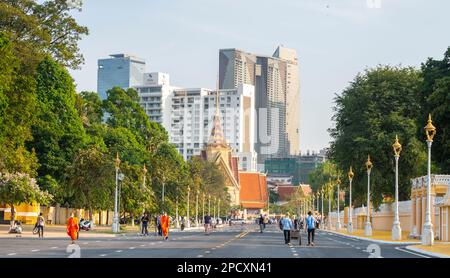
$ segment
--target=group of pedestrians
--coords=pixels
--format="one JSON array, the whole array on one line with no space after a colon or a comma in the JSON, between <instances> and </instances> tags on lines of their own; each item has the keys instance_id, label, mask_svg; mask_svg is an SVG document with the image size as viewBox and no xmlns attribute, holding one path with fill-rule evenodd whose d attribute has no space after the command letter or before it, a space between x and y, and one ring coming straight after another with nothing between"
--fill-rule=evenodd
<instances>
[{"instance_id":1,"label":"group of pedestrians","mask_svg":"<svg viewBox=\"0 0 450 278\"><path fill-rule=\"evenodd\" d=\"M284 236L285 244L289 244L291 240L291 231L300 230L303 228L303 219L300 220L300 229L297 229L299 224L297 219L293 221L288 217L290 216L286 216L281 218L279 224ZM308 235L308 246L314 246L315 230L318 226L318 220L313 216L311 211L309 211L307 217L304 219ZM299 231L299 243L301 246L301 235Z\"/></svg>"},{"instance_id":2,"label":"group of pedestrians","mask_svg":"<svg viewBox=\"0 0 450 278\"><path fill-rule=\"evenodd\" d=\"M163 236L164 240L167 240L169 231L170 219L166 212L164 212L160 215L157 215L155 218L155 228L156 226L158 236ZM147 231L146 231L147 233L149 232ZM148 226L148 221L147 224ZM145 230L147 229L146 227Z\"/></svg>"}]
</instances>

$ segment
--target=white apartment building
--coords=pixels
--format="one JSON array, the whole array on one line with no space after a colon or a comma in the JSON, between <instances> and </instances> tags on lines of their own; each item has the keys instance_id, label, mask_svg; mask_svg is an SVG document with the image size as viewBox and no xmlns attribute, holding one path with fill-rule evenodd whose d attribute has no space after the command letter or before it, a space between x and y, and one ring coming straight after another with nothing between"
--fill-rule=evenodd
<instances>
[{"instance_id":1,"label":"white apartment building","mask_svg":"<svg viewBox=\"0 0 450 278\"><path fill-rule=\"evenodd\" d=\"M169 130L169 138L170 142L175 144L180 153L186 160L195 155L200 155L201 151L208 141L209 135L213 125L212 119L216 110L217 92L202 88L195 88L191 89L174 89L171 101L171 122ZM246 84L240 84L237 89L231 89L219 90L219 100L222 128L227 142L231 147L234 155L239 156L239 169L246 171L256 171L257 159L257 155L254 149L255 135L255 109L254 86Z\"/></svg>"},{"instance_id":2,"label":"white apartment building","mask_svg":"<svg viewBox=\"0 0 450 278\"><path fill-rule=\"evenodd\" d=\"M140 104L143 108L151 121L159 122L168 132L170 128L171 97L176 87L170 85L170 77L168 73L155 72L151 73L144 73L143 84L138 86L133 86L138 91L140 98Z\"/></svg>"}]
</instances>

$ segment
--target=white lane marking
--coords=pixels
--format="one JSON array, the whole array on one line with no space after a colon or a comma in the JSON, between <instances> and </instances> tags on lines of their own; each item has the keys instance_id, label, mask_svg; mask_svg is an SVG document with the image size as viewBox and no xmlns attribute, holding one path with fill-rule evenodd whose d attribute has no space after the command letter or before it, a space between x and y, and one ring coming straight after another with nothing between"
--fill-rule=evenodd
<instances>
[{"instance_id":1,"label":"white lane marking","mask_svg":"<svg viewBox=\"0 0 450 278\"><path fill-rule=\"evenodd\" d=\"M94 241L98 243L102 241L98 240L96 241Z\"/></svg>"},{"instance_id":2,"label":"white lane marking","mask_svg":"<svg viewBox=\"0 0 450 278\"><path fill-rule=\"evenodd\" d=\"M18 254L16 253L9 253L8 256L12 256Z\"/></svg>"},{"instance_id":3,"label":"white lane marking","mask_svg":"<svg viewBox=\"0 0 450 278\"><path fill-rule=\"evenodd\" d=\"M211 253L211 251L205 251L206 255L207 254Z\"/></svg>"},{"instance_id":4,"label":"white lane marking","mask_svg":"<svg viewBox=\"0 0 450 278\"><path fill-rule=\"evenodd\" d=\"M57 249L59 247L53 246L55 247L51 247L51 249Z\"/></svg>"},{"instance_id":5,"label":"white lane marking","mask_svg":"<svg viewBox=\"0 0 450 278\"><path fill-rule=\"evenodd\" d=\"M139 246L144 247L145 247L145 244L143 244Z\"/></svg>"},{"instance_id":6,"label":"white lane marking","mask_svg":"<svg viewBox=\"0 0 450 278\"><path fill-rule=\"evenodd\" d=\"M222 246L217 245L219 246L216 246L216 248L220 248Z\"/></svg>"},{"instance_id":7,"label":"white lane marking","mask_svg":"<svg viewBox=\"0 0 450 278\"><path fill-rule=\"evenodd\" d=\"M210 249L215 250L217 248L212 248Z\"/></svg>"},{"instance_id":8,"label":"white lane marking","mask_svg":"<svg viewBox=\"0 0 450 278\"><path fill-rule=\"evenodd\" d=\"M296 253L292 254L295 256L298 256L298 254Z\"/></svg>"},{"instance_id":9,"label":"white lane marking","mask_svg":"<svg viewBox=\"0 0 450 278\"><path fill-rule=\"evenodd\" d=\"M129 249L131 249L132 250L136 248L134 247L129 247Z\"/></svg>"},{"instance_id":10,"label":"white lane marking","mask_svg":"<svg viewBox=\"0 0 450 278\"><path fill-rule=\"evenodd\" d=\"M150 245L154 245L156 243L153 242L151 243L150 244Z\"/></svg>"},{"instance_id":11,"label":"white lane marking","mask_svg":"<svg viewBox=\"0 0 450 278\"><path fill-rule=\"evenodd\" d=\"M37 252L41 250L38 249L35 249L31 250L31 252Z\"/></svg>"},{"instance_id":12,"label":"white lane marking","mask_svg":"<svg viewBox=\"0 0 450 278\"><path fill-rule=\"evenodd\" d=\"M87 242L82 243L85 245L90 244Z\"/></svg>"},{"instance_id":13,"label":"white lane marking","mask_svg":"<svg viewBox=\"0 0 450 278\"><path fill-rule=\"evenodd\" d=\"M395 247L395 249L403 252L410 253L410 254L426 258L432 258L421 254L416 253L406 250L402 249L399 247Z\"/></svg>"},{"instance_id":14,"label":"white lane marking","mask_svg":"<svg viewBox=\"0 0 450 278\"><path fill-rule=\"evenodd\" d=\"M107 255L108 254L100 254L99 256L103 257Z\"/></svg>"},{"instance_id":15,"label":"white lane marking","mask_svg":"<svg viewBox=\"0 0 450 278\"><path fill-rule=\"evenodd\" d=\"M117 250L114 252L120 253L123 251L121 250Z\"/></svg>"},{"instance_id":16,"label":"white lane marking","mask_svg":"<svg viewBox=\"0 0 450 278\"><path fill-rule=\"evenodd\" d=\"M199 256L196 256L200 258L204 256L202 255L198 255Z\"/></svg>"},{"instance_id":17,"label":"white lane marking","mask_svg":"<svg viewBox=\"0 0 450 278\"><path fill-rule=\"evenodd\" d=\"M356 247L356 249L360 250L361 248L360 247Z\"/></svg>"}]
</instances>

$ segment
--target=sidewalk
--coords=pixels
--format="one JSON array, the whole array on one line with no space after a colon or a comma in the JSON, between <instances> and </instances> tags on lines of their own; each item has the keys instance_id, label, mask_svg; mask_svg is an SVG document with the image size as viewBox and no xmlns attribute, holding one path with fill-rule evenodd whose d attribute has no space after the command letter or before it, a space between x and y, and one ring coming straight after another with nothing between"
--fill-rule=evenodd
<instances>
[{"instance_id":1,"label":"sidewalk","mask_svg":"<svg viewBox=\"0 0 450 278\"><path fill-rule=\"evenodd\" d=\"M342 229L338 231L332 229L330 230L321 230L324 231L329 232L346 236L352 238L369 241L378 243L387 244L393 244L406 245L417 244L422 241L415 239L408 239L408 232L402 232L402 240L398 241L391 240L391 231L379 231L373 230L371 238L364 235L364 230L360 229L353 229L353 233L349 234L346 229Z\"/></svg>"},{"instance_id":2,"label":"sidewalk","mask_svg":"<svg viewBox=\"0 0 450 278\"><path fill-rule=\"evenodd\" d=\"M446 242L434 242L436 243L432 246L416 245L411 245L406 247L406 249L420 253L427 255L435 256L441 258L450 258L450 243Z\"/></svg>"},{"instance_id":3,"label":"sidewalk","mask_svg":"<svg viewBox=\"0 0 450 278\"><path fill-rule=\"evenodd\" d=\"M9 225L5 224L0 226L0 238L14 238L18 237L29 238L36 238L39 236L33 234L32 231L35 225L22 225L23 230L21 234L12 234L8 233L9 229ZM68 236L66 232L66 225L46 225L44 228L44 238L67 238ZM111 227L105 226L95 227L95 229L90 231L80 231L80 237L88 238L91 237L113 237L116 235L106 232L111 230Z\"/></svg>"}]
</instances>

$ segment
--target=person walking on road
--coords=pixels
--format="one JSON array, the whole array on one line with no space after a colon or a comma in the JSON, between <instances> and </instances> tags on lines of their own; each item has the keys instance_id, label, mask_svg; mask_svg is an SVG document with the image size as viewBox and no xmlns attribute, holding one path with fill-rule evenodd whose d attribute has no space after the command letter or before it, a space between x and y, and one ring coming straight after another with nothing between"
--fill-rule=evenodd
<instances>
[{"instance_id":1,"label":"person walking on road","mask_svg":"<svg viewBox=\"0 0 450 278\"><path fill-rule=\"evenodd\" d=\"M281 223L280 221L284 235L285 243L286 244L290 243L290 231L293 230L293 224L291 220L287 215L285 218L282 218Z\"/></svg>"},{"instance_id":2,"label":"person walking on road","mask_svg":"<svg viewBox=\"0 0 450 278\"><path fill-rule=\"evenodd\" d=\"M158 235L161 236L162 236L161 220L161 215L158 215L156 219L156 224L158 231Z\"/></svg>"},{"instance_id":3,"label":"person walking on road","mask_svg":"<svg viewBox=\"0 0 450 278\"><path fill-rule=\"evenodd\" d=\"M79 229L79 227L78 222L76 217L74 217L74 213L71 213L70 217L67 222L67 233L70 237L72 241L72 244L75 244L75 239L76 241Z\"/></svg>"},{"instance_id":4,"label":"person walking on road","mask_svg":"<svg viewBox=\"0 0 450 278\"><path fill-rule=\"evenodd\" d=\"M258 218L260 229L260 233L263 233L264 228L265 230L264 218L262 214L261 214L259 218Z\"/></svg>"},{"instance_id":5,"label":"person walking on road","mask_svg":"<svg viewBox=\"0 0 450 278\"><path fill-rule=\"evenodd\" d=\"M164 239L166 240L168 239L169 225L169 217L165 211L163 215L160 220L161 222L161 228Z\"/></svg>"},{"instance_id":6,"label":"person walking on road","mask_svg":"<svg viewBox=\"0 0 450 278\"><path fill-rule=\"evenodd\" d=\"M45 222L42 212L41 212L38 217L37 220L36 225L39 237L39 238L43 237L44 231L44 226Z\"/></svg>"},{"instance_id":7,"label":"person walking on road","mask_svg":"<svg viewBox=\"0 0 450 278\"><path fill-rule=\"evenodd\" d=\"M208 213L207 215L205 215L204 219L205 235L209 235L209 231L211 224L211 217Z\"/></svg>"},{"instance_id":8,"label":"person walking on road","mask_svg":"<svg viewBox=\"0 0 450 278\"><path fill-rule=\"evenodd\" d=\"M313 246L314 246L314 242L315 228L316 220L312 215L311 211L309 211L306 220L308 235L308 246L312 245Z\"/></svg>"},{"instance_id":9,"label":"person walking on road","mask_svg":"<svg viewBox=\"0 0 450 278\"><path fill-rule=\"evenodd\" d=\"M149 217L147 213L144 213L144 214L141 219L142 226L141 233L142 234L145 236L148 235L148 222L150 221Z\"/></svg>"}]
</instances>

